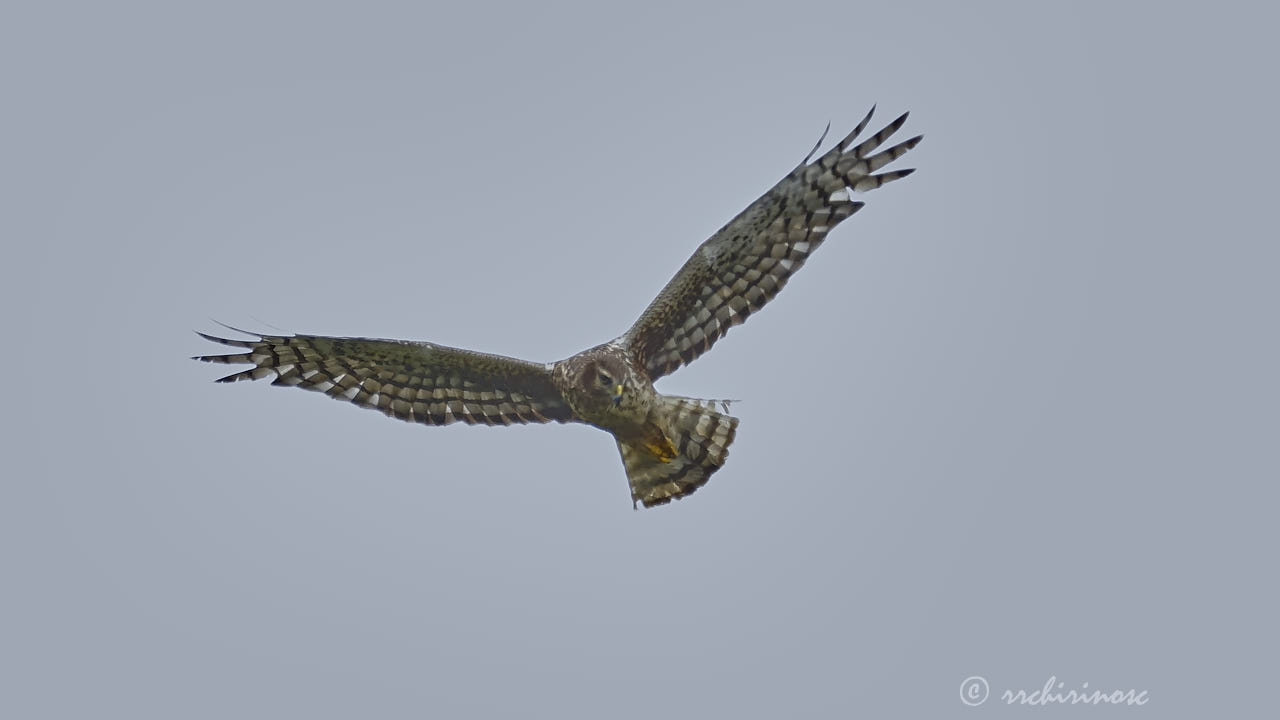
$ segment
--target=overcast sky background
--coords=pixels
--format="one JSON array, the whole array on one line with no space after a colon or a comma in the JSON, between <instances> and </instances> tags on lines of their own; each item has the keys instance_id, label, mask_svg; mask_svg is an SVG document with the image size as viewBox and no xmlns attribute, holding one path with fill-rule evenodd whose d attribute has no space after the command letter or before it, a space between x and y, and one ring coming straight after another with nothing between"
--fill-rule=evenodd
<instances>
[{"instance_id":1,"label":"overcast sky background","mask_svg":"<svg viewBox=\"0 0 1280 720\"><path fill-rule=\"evenodd\" d=\"M318 5L28 4L0 20L5 336L4 475L0 516L0 715L7 718L816 717L1090 715L1086 708L1006 708L1001 691L1040 688L1054 675L1069 689L1146 689L1158 717L1236 716L1268 707L1277 669L1278 304L1276 19L1232 4L777 3L322 7ZM658 389L680 395L740 398L741 427L726 468L689 500L634 512L614 441L587 426L427 428L266 383L213 384L222 369L186 359L216 349L190 332L218 330L212 318L253 329L420 339L551 362L621 333L701 241L796 165L829 120L838 138L876 102L880 123L911 110L903 138L923 131L927 140L896 166L920 172L870 195L772 305ZM987 678L993 696L976 711L960 703L960 683L973 674Z\"/></svg>"}]
</instances>

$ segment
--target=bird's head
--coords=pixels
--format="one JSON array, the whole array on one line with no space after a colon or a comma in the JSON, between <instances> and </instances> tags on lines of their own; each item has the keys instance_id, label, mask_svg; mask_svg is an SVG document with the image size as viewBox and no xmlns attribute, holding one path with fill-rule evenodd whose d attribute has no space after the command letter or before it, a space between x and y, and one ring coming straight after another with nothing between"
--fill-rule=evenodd
<instances>
[{"instance_id":1,"label":"bird's head","mask_svg":"<svg viewBox=\"0 0 1280 720\"><path fill-rule=\"evenodd\" d=\"M575 384L580 398L592 413L608 413L622 406L635 386L630 370L620 358L610 356L596 357L582 365Z\"/></svg>"},{"instance_id":2,"label":"bird's head","mask_svg":"<svg viewBox=\"0 0 1280 720\"><path fill-rule=\"evenodd\" d=\"M604 362L597 366L594 379L595 384L598 389L597 392L608 397L614 406L620 405L625 389L623 381L626 375L626 369L622 367L612 368L605 367Z\"/></svg>"}]
</instances>

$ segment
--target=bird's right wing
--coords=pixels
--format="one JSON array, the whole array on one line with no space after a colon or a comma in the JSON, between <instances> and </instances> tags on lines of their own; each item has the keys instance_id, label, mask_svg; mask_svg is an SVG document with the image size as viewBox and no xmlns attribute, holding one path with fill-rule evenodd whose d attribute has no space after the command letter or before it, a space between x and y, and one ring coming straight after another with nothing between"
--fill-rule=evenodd
<instances>
[{"instance_id":1,"label":"bird's right wing","mask_svg":"<svg viewBox=\"0 0 1280 720\"><path fill-rule=\"evenodd\" d=\"M218 379L221 383L274 377L273 385L291 385L317 391L407 421L442 426L458 421L470 424L509 425L515 423L567 422L575 419L546 366L513 358L469 351L424 342L301 335L281 336L256 335L256 340L234 340L198 333L207 340L245 350L237 354L198 356L192 359L225 364L250 364L254 367Z\"/></svg>"},{"instance_id":2,"label":"bird's right wing","mask_svg":"<svg viewBox=\"0 0 1280 720\"><path fill-rule=\"evenodd\" d=\"M727 332L774 297L836 225L860 209L864 203L851 200L848 193L868 191L910 174L913 169L875 172L907 152L921 140L920 135L883 150L879 148L906 122L906 113L863 142L852 144L871 118L870 112L849 135L811 164L809 158L702 244L623 337L654 381L698 357Z\"/></svg>"}]
</instances>

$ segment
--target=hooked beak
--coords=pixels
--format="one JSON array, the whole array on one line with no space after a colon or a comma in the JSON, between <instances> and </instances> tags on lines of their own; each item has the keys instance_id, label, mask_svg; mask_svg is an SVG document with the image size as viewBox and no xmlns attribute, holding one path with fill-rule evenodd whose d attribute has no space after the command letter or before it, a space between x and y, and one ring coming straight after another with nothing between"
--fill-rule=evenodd
<instances>
[{"instance_id":1,"label":"hooked beak","mask_svg":"<svg viewBox=\"0 0 1280 720\"><path fill-rule=\"evenodd\" d=\"M621 402L623 391L623 384L619 384L614 388L613 399L613 403L616 408Z\"/></svg>"}]
</instances>

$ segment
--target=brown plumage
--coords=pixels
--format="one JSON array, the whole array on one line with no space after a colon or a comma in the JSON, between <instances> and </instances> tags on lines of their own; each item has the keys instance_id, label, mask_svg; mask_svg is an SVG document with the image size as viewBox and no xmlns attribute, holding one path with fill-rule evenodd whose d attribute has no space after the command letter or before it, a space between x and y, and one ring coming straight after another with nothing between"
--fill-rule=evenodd
<instances>
[{"instance_id":1,"label":"brown plumage","mask_svg":"<svg viewBox=\"0 0 1280 720\"><path fill-rule=\"evenodd\" d=\"M881 151L876 150L906 122L906 113L857 146L853 142L873 116L870 112L852 132L811 164L810 157L701 245L626 333L614 340L555 363L542 364L421 342L300 335L286 336L256 335L250 340L234 340L200 334L208 340L245 350L241 353L195 357L208 362L249 364L254 367L221 378L221 382L272 377L276 385L297 385L408 421L438 426L457 422L496 425L536 422L582 422L602 428L615 436L630 483L633 502L649 507L686 496L701 487L725 463L739 420L715 409L717 402L661 395L652 383L706 352L718 339L773 298L836 226L864 205L849 199L849 191L863 192L911 174L912 169L875 173L917 145L920 135Z\"/></svg>"}]
</instances>

